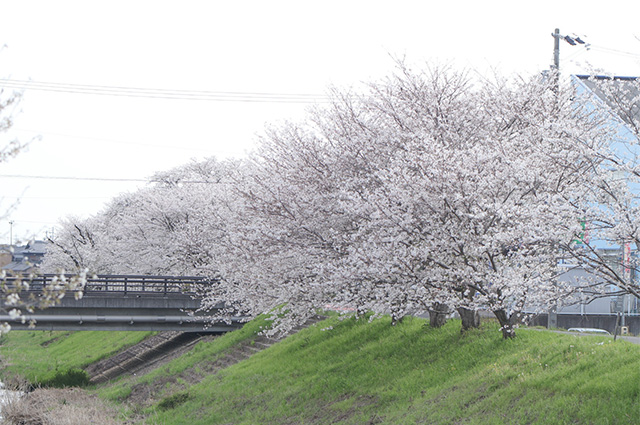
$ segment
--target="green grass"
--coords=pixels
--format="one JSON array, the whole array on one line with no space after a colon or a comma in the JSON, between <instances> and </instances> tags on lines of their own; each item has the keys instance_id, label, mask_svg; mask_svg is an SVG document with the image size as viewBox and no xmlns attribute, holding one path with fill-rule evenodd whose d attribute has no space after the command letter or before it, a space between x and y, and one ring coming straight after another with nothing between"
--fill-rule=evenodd
<instances>
[{"instance_id":1,"label":"green grass","mask_svg":"<svg viewBox=\"0 0 640 425\"><path fill-rule=\"evenodd\" d=\"M373 321L331 318L302 331L243 361L213 374L205 372L206 366L240 344L250 344L256 333L266 323L261 319L248 323L245 327L206 343L199 343L190 352L143 376L126 377L96 388L97 394L110 401L127 405L132 418L143 413L148 424L252 424L599 424L633 424L640 418L640 347L623 341L613 342L610 337L565 335L539 330L519 329L516 340L503 340L496 324L490 323L465 335L460 335L460 322L452 321L440 329L430 329L421 318L409 318L393 327L388 317ZM132 393L151 392L153 401L136 406ZM188 374L200 374L201 380L194 384L187 381ZM74 340L77 346L87 347L87 337Z\"/></svg>"},{"instance_id":2,"label":"green grass","mask_svg":"<svg viewBox=\"0 0 640 425\"><path fill-rule=\"evenodd\" d=\"M115 401L122 401L129 396L134 386L145 385L174 380L176 376L189 369L195 368L197 372L203 364L210 363L223 355L235 346L253 338L265 327L270 326L263 317L259 317L233 332L227 333L209 342L199 342L191 351L167 364L160 367L143 376L137 377L124 377L100 389L100 396ZM171 393L174 389L170 386L166 389Z\"/></svg>"},{"instance_id":3,"label":"green grass","mask_svg":"<svg viewBox=\"0 0 640 425\"><path fill-rule=\"evenodd\" d=\"M153 333L149 332L106 332L92 331L70 332L30 331L13 331L0 338L0 380L6 381L18 376L32 384L52 382L59 378L115 353L128 346L135 344Z\"/></svg>"},{"instance_id":4,"label":"green grass","mask_svg":"<svg viewBox=\"0 0 640 425\"><path fill-rule=\"evenodd\" d=\"M165 381L169 373L197 366L200 359L218 355L231 346L230 340L241 341L250 338L249 328L229 334L145 377L126 380L100 390L103 396L113 399L127 394L126 389L143 383L166 382L154 406L146 409L152 423L165 424L369 424L630 424L640 416L640 347L598 336L579 337L534 330L519 330L516 340L504 341L495 323L463 336L459 332L459 322L452 321L441 329L426 328L424 320L415 318L391 327L389 319L365 321L331 319L301 332L248 359L190 386L179 380ZM331 325L333 330L321 330Z\"/></svg>"}]
</instances>

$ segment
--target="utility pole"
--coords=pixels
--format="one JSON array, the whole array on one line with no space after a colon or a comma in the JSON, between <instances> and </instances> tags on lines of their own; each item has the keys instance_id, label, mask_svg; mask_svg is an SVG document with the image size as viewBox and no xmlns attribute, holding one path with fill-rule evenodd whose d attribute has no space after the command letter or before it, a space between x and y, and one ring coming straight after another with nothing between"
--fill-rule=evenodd
<instances>
[{"instance_id":1,"label":"utility pole","mask_svg":"<svg viewBox=\"0 0 640 425\"><path fill-rule=\"evenodd\" d=\"M561 36L560 35L560 31L557 27L552 35L554 38L554 63L552 67L552 69L556 71L557 73L559 70L559 48L560 44L559 41Z\"/></svg>"},{"instance_id":2,"label":"utility pole","mask_svg":"<svg viewBox=\"0 0 640 425\"><path fill-rule=\"evenodd\" d=\"M564 36L560 34L560 31L557 27L551 35L552 35L554 39L554 62L551 68L557 72L559 72L560 60L560 39L564 39L569 45L575 46L579 44L584 45L588 50L589 45L579 37L574 35L572 36L564 35Z\"/></svg>"},{"instance_id":3,"label":"utility pole","mask_svg":"<svg viewBox=\"0 0 640 425\"><path fill-rule=\"evenodd\" d=\"M559 69L560 65L560 39L565 40L569 45L575 46L579 44L583 45L587 44L579 37L574 35L573 36L563 35L560 34L560 31L557 27L554 32L551 34L554 39L553 66L551 64L551 72L553 80L554 88L557 95L560 89L559 75L560 71ZM588 44L585 46L588 48Z\"/></svg>"},{"instance_id":4,"label":"utility pole","mask_svg":"<svg viewBox=\"0 0 640 425\"><path fill-rule=\"evenodd\" d=\"M9 220L10 228L10 247L14 246L13 245L13 226L14 222L12 219L10 222Z\"/></svg>"},{"instance_id":5,"label":"utility pole","mask_svg":"<svg viewBox=\"0 0 640 425\"><path fill-rule=\"evenodd\" d=\"M557 27L552 35L554 39L553 65L551 67L551 74L553 81L553 86L555 91L556 99L559 93L559 50L560 42L559 44L560 38L560 31Z\"/></svg>"},{"instance_id":6,"label":"utility pole","mask_svg":"<svg viewBox=\"0 0 640 425\"><path fill-rule=\"evenodd\" d=\"M50 231L46 231L45 234L45 238L51 240L55 237L55 227L52 227Z\"/></svg>"}]
</instances>

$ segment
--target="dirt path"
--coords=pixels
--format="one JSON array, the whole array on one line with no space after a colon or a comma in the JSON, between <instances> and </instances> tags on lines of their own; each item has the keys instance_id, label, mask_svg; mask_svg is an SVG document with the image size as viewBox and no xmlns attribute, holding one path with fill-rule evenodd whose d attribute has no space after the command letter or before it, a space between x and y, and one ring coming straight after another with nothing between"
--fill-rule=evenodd
<instances>
[{"instance_id":1,"label":"dirt path","mask_svg":"<svg viewBox=\"0 0 640 425\"><path fill-rule=\"evenodd\" d=\"M90 378L90 383L95 384L105 382L120 375L137 373L142 369L150 369L185 353L191 349L198 341L214 339L218 334L206 334L183 332L162 332L136 344L113 356L92 364L85 368Z\"/></svg>"}]
</instances>

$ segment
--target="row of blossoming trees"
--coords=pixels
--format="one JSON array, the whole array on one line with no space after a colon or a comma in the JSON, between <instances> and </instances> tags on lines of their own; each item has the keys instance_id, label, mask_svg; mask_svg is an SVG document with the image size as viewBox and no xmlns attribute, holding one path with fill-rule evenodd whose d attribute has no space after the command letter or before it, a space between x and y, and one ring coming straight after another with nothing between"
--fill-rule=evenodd
<instances>
[{"instance_id":1,"label":"row of blossoming trees","mask_svg":"<svg viewBox=\"0 0 640 425\"><path fill-rule=\"evenodd\" d=\"M590 269L595 276L630 292L636 287L622 276L610 276L592 241L637 240L634 198L627 181L638 176L631 161L620 165L609 146L619 135L609 116L580 101L573 89L544 78L472 81L466 74L443 68L415 71L400 63L394 76L367 86L363 93L333 91L330 104L310 110L305 121L271 126L260 139L257 148L247 159L222 161L208 159L156 175L149 187L114 199L103 212L88 219L67 219L45 259L47 268L88 269L97 273L195 274L216 277L218 281L202 291L204 307L224 302L228 309L219 313L254 315L268 311L278 317L271 332L284 332L322 307L362 314L391 314L393 324L408 314L429 310L432 325L439 326L454 309L460 313L464 328L478 326L478 309L492 311L501 324L504 338L514 337L516 318L525 311L545 310L576 291L598 293L591 281L579 288L559 280L561 257ZM583 225L590 223L590 241L583 237Z\"/></svg>"}]
</instances>

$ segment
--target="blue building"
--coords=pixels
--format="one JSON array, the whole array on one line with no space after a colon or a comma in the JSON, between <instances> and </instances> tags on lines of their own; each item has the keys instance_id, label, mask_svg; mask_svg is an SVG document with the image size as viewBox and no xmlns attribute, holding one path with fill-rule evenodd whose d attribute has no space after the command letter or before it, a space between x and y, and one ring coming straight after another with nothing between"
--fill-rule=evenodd
<instances>
[{"instance_id":1,"label":"blue building","mask_svg":"<svg viewBox=\"0 0 640 425\"><path fill-rule=\"evenodd\" d=\"M640 134L640 92L637 77L620 77L576 75L571 78L579 96L585 96L594 109L605 110L610 116L610 125L617 133L617 140L611 142L610 148L617 158L625 162L636 165L640 164L640 151L636 134ZM628 329L630 324L635 334L640 332L640 299L628 293L621 294L618 287L602 278L603 284L611 295L594 299L585 295L578 295L570 300L564 300L564 304L557 309L557 324L551 324L554 314L549 315L550 326L562 327L599 327L612 331L613 318L621 321L621 325ZM612 272L632 282L636 280L636 271L633 265L638 254L636 249L629 244L614 245L594 238L589 245L594 248L598 257ZM565 264L566 270L561 279L580 285L581 281L594 277L586 269ZM640 195L640 185L634 182L629 182L632 192ZM588 223L584 233L589 237ZM575 316L571 321L569 316Z\"/></svg>"}]
</instances>

